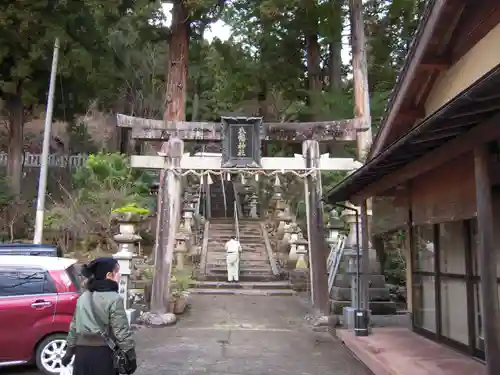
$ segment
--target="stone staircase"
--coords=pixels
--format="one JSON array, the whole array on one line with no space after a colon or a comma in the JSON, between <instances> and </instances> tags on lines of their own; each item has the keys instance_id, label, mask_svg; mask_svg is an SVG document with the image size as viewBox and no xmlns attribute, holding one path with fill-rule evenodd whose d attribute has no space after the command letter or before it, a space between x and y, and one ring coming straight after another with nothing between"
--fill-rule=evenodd
<instances>
[{"instance_id":1,"label":"stone staircase","mask_svg":"<svg viewBox=\"0 0 500 375\"><path fill-rule=\"evenodd\" d=\"M229 181L218 179L210 186L211 218L223 218L225 217L230 218L234 218L234 207L235 195L233 183ZM224 202L224 196L226 200L226 205Z\"/></svg>"},{"instance_id":2,"label":"stone staircase","mask_svg":"<svg viewBox=\"0 0 500 375\"><path fill-rule=\"evenodd\" d=\"M295 294L288 281L284 281L273 274L262 232L260 221L244 218L240 220L240 241L242 248L242 252L240 260L240 283L227 283L227 275L226 256L224 245L235 232L234 220L230 218L219 218L211 220L209 229L205 271L203 279L195 282L191 292L199 294L226 294L249 295L291 295Z\"/></svg>"},{"instance_id":3,"label":"stone staircase","mask_svg":"<svg viewBox=\"0 0 500 375\"><path fill-rule=\"evenodd\" d=\"M253 220L247 219L240 221L240 242L242 247L242 251L240 261L240 281L270 281L275 279L272 272L265 245L259 220ZM208 244L207 249L206 274L206 280L219 281L223 281L227 279L226 255L224 247L225 244L235 232L234 220L231 218L226 219L212 219L210 223Z\"/></svg>"}]
</instances>

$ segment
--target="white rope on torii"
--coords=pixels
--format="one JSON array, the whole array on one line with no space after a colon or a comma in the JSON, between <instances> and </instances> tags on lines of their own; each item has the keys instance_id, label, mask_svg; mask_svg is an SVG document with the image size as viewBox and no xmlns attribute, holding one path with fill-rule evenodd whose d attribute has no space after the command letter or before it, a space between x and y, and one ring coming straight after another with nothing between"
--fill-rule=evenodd
<instances>
[{"instance_id":1,"label":"white rope on torii","mask_svg":"<svg viewBox=\"0 0 500 375\"><path fill-rule=\"evenodd\" d=\"M207 176L207 182L209 185L213 183L211 176L220 176L221 180L225 178L229 181L231 180L231 175L239 175L241 183L245 184L247 178L252 178L258 181L260 176L270 177L274 177L274 186L278 187L281 186L279 175L285 176L289 174L302 179L316 172L317 168L313 168L303 171L303 172L295 170L284 170L265 171L253 168L223 168L216 170L200 170L190 169L188 170L171 168L176 175L183 177L192 175L197 177L201 180L205 176Z\"/></svg>"},{"instance_id":2,"label":"white rope on torii","mask_svg":"<svg viewBox=\"0 0 500 375\"><path fill-rule=\"evenodd\" d=\"M237 174L245 176L262 176L271 177L275 176L277 180L279 179L278 175L282 174L284 175L288 174L292 174L300 178L304 178L319 170L315 168L312 168L301 173L300 171L294 170L282 170L266 171L253 169L239 168L222 168L218 170L197 170L191 169L187 170L181 169L173 169L175 174L183 177L190 175L194 175L198 177L208 176L212 175L219 176L223 175L224 176L233 174Z\"/></svg>"}]
</instances>

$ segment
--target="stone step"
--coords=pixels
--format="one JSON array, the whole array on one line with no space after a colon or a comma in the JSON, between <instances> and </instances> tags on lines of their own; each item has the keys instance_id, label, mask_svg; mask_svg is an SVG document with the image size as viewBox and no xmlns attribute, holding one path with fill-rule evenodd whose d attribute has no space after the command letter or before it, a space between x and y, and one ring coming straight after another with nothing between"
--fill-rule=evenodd
<instances>
[{"instance_id":1,"label":"stone step","mask_svg":"<svg viewBox=\"0 0 500 375\"><path fill-rule=\"evenodd\" d=\"M251 244L241 244L243 253L249 252L250 253L266 253L266 249L264 245L260 244L256 244L255 243ZM208 249L210 253L211 251L225 253L225 249L224 244L216 243L210 243L210 241L207 245L207 249Z\"/></svg>"},{"instance_id":2,"label":"stone step","mask_svg":"<svg viewBox=\"0 0 500 375\"><path fill-rule=\"evenodd\" d=\"M259 254L255 253L255 254L246 253L240 256L240 263L241 261L252 262L257 262L262 261L267 262L269 261L266 255L264 254ZM208 253L207 256L207 261L223 261L225 262L227 258L225 253Z\"/></svg>"},{"instance_id":3,"label":"stone step","mask_svg":"<svg viewBox=\"0 0 500 375\"><path fill-rule=\"evenodd\" d=\"M217 238L221 239L223 238L230 239L230 237L236 234L236 230L232 230L225 232L227 231L221 232L222 231L213 232L215 231L210 231L209 236L211 238ZM262 235L260 231L258 232L244 232L240 231L239 233L240 239L247 238L258 238L262 239Z\"/></svg>"},{"instance_id":4,"label":"stone step","mask_svg":"<svg viewBox=\"0 0 500 375\"><path fill-rule=\"evenodd\" d=\"M251 249L260 248L265 249L265 244L258 242L245 242L239 244L242 246L243 250L247 249ZM224 249L227 241L219 241L209 240L207 245L213 248L217 248Z\"/></svg>"},{"instance_id":5,"label":"stone step","mask_svg":"<svg viewBox=\"0 0 500 375\"><path fill-rule=\"evenodd\" d=\"M225 281L194 281L190 288L215 289L279 289L290 289L291 285L289 281L276 281L260 282L256 281L252 282L239 282L233 283Z\"/></svg>"},{"instance_id":6,"label":"stone step","mask_svg":"<svg viewBox=\"0 0 500 375\"><path fill-rule=\"evenodd\" d=\"M240 274L248 274L263 275L270 274L271 270L270 266L265 266L267 267L240 267ZM207 270L211 272L212 273L227 273L227 267L225 263L224 264L216 265L211 266L207 264Z\"/></svg>"},{"instance_id":7,"label":"stone step","mask_svg":"<svg viewBox=\"0 0 500 375\"><path fill-rule=\"evenodd\" d=\"M264 242L261 236L251 235L240 235L240 243L264 243ZM209 235L208 238L209 241L213 241L225 244L228 240L229 241L234 234L228 234L227 236L225 235Z\"/></svg>"},{"instance_id":8,"label":"stone step","mask_svg":"<svg viewBox=\"0 0 500 375\"><path fill-rule=\"evenodd\" d=\"M267 268L269 267L269 263L268 261L256 262L248 262L242 261L244 262L240 262L240 269L243 270L262 269ZM226 260L218 262L212 261L207 261L207 268L210 269L215 269L223 267L225 271L226 269Z\"/></svg>"},{"instance_id":9,"label":"stone step","mask_svg":"<svg viewBox=\"0 0 500 375\"><path fill-rule=\"evenodd\" d=\"M297 295L295 291L291 289L216 289L192 288L194 289L189 289L192 294L215 295L240 295L263 296L292 296Z\"/></svg>"},{"instance_id":10,"label":"stone step","mask_svg":"<svg viewBox=\"0 0 500 375\"><path fill-rule=\"evenodd\" d=\"M256 253L252 256L240 257L240 262L269 262L268 258L264 255L266 254L260 254ZM209 253L207 256L207 261L217 261L217 262L221 261L225 262L227 258L225 253Z\"/></svg>"},{"instance_id":11,"label":"stone step","mask_svg":"<svg viewBox=\"0 0 500 375\"><path fill-rule=\"evenodd\" d=\"M259 275L248 274L240 273L239 280L245 282L265 282L276 281L281 279L281 277L272 275L271 273L264 275L263 274ZM204 280L209 281L227 281L227 272L215 273L207 272L204 276Z\"/></svg>"},{"instance_id":12,"label":"stone step","mask_svg":"<svg viewBox=\"0 0 500 375\"><path fill-rule=\"evenodd\" d=\"M248 249L254 249L258 247L265 249L265 244L260 242L254 242L246 242L242 243L240 242L241 247L242 246L243 250ZM220 241L208 240L208 246L210 246L214 248L224 249L227 242L228 241Z\"/></svg>"}]
</instances>

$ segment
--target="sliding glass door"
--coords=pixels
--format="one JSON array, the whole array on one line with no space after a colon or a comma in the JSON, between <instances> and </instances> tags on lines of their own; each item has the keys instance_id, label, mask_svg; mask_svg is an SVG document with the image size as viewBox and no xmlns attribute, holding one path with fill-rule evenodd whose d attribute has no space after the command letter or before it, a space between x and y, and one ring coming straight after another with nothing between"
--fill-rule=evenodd
<instances>
[{"instance_id":1,"label":"sliding glass door","mask_svg":"<svg viewBox=\"0 0 500 375\"><path fill-rule=\"evenodd\" d=\"M443 342L468 353L481 357L482 337L480 306L478 289L479 279L474 271L475 235L473 221L455 221L445 223L424 225L412 228L412 247L413 325L416 331L432 339Z\"/></svg>"},{"instance_id":2,"label":"sliding glass door","mask_svg":"<svg viewBox=\"0 0 500 375\"><path fill-rule=\"evenodd\" d=\"M436 294L435 288L436 278L435 249L436 249L434 226L432 225L415 227L413 233L414 237L412 262L413 266L413 278L412 282L413 292L413 317L415 326L431 333L437 333Z\"/></svg>"},{"instance_id":3,"label":"sliding glass door","mask_svg":"<svg viewBox=\"0 0 500 375\"><path fill-rule=\"evenodd\" d=\"M467 248L464 222L460 221L439 224L438 230L439 236L439 251L438 255L439 261L439 283L441 330L440 334L444 337L464 345L469 345L468 297L467 288L466 256Z\"/></svg>"}]
</instances>

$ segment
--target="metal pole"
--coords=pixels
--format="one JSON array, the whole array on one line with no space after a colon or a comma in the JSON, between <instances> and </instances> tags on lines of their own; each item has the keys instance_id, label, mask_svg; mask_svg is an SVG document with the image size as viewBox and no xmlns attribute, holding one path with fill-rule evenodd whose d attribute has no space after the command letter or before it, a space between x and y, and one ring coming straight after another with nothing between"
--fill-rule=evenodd
<instances>
[{"instance_id":1,"label":"metal pole","mask_svg":"<svg viewBox=\"0 0 500 375\"><path fill-rule=\"evenodd\" d=\"M43 235L45 200L47 181L48 167L48 163L50 148L50 142L54 97L56 78L59 50L59 39L56 38L54 45L53 57L51 71L48 96L44 129L43 150L42 148L41 163L38 191L35 227L34 240L34 244L41 244Z\"/></svg>"},{"instance_id":2,"label":"metal pole","mask_svg":"<svg viewBox=\"0 0 500 375\"><path fill-rule=\"evenodd\" d=\"M355 210L356 228L356 284L357 288L356 295L356 309L358 310L362 308L361 303L361 290L362 292L361 283L361 269L360 265L361 261L360 244L360 229L359 231L360 221L359 214L357 210Z\"/></svg>"},{"instance_id":3,"label":"metal pole","mask_svg":"<svg viewBox=\"0 0 500 375\"><path fill-rule=\"evenodd\" d=\"M336 206L351 211L355 213L356 227L356 231L355 235L356 241L356 256L357 260L356 265L356 273L355 277L356 283L356 289L355 302L353 297L352 305L354 305L353 317L354 323L354 328L355 336L369 336L369 315L367 309L362 308L361 303L361 274L360 255L361 257L360 248L360 215L357 209L338 203L332 203Z\"/></svg>"}]
</instances>

